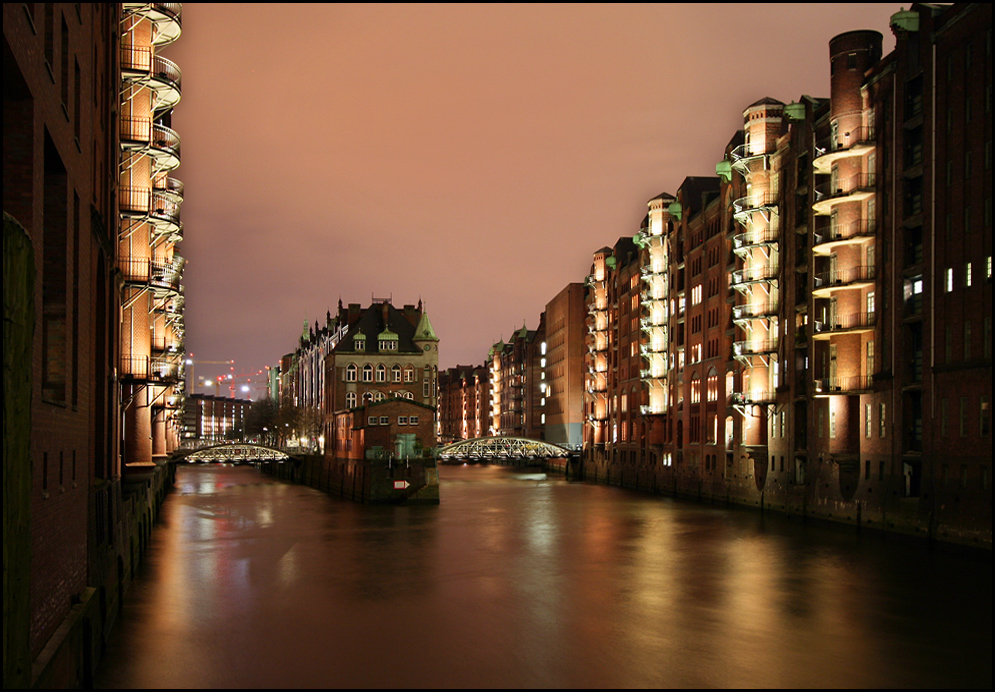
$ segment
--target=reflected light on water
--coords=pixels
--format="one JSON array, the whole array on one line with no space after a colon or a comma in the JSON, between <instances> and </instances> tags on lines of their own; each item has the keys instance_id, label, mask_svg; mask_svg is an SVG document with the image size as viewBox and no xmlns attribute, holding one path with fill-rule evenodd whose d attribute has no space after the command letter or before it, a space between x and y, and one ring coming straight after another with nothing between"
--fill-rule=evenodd
<instances>
[{"instance_id":1,"label":"reflected light on water","mask_svg":"<svg viewBox=\"0 0 995 692\"><path fill-rule=\"evenodd\" d=\"M600 486L528 478L505 467L461 466L441 468L443 504L431 507L380 507L341 501L312 489L275 481L250 468L182 468L142 570L98 672L98 686L110 687L825 687L991 686L991 561L973 556L928 553L923 547L736 510L692 504Z\"/></svg>"}]
</instances>

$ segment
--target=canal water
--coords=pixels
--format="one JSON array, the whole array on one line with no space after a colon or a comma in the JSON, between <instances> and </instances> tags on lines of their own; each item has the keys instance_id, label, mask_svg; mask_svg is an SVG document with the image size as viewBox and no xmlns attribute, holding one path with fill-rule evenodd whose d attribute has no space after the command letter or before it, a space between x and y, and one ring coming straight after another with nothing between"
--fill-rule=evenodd
<instances>
[{"instance_id":1,"label":"canal water","mask_svg":"<svg viewBox=\"0 0 995 692\"><path fill-rule=\"evenodd\" d=\"M924 543L845 528L817 526L754 511L702 505L546 476L540 472L490 466L442 466L442 500L439 506L367 506L339 500L309 488L275 480L248 466L183 466L95 678L98 688L265 687L990 687L992 682L992 556L928 548Z\"/></svg>"}]
</instances>

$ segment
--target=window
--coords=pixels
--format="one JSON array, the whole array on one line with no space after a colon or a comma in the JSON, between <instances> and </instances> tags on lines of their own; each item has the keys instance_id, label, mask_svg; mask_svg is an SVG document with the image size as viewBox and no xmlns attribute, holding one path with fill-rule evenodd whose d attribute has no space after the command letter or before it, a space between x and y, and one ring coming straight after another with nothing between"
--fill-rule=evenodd
<instances>
[{"instance_id":1,"label":"window","mask_svg":"<svg viewBox=\"0 0 995 692\"><path fill-rule=\"evenodd\" d=\"M864 424L865 428L865 438L871 438L872 422L872 408L871 404L865 404L865 420Z\"/></svg>"},{"instance_id":2,"label":"window","mask_svg":"<svg viewBox=\"0 0 995 692\"><path fill-rule=\"evenodd\" d=\"M406 416L399 416L398 419L398 425L407 425L408 423L408 417Z\"/></svg>"},{"instance_id":3,"label":"window","mask_svg":"<svg viewBox=\"0 0 995 692\"><path fill-rule=\"evenodd\" d=\"M953 288L953 268L947 268L945 274L945 292L952 292Z\"/></svg>"},{"instance_id":4,"label":"window","mask_svg":"<svg viewBox=\"0 0 995 692\"><path fill-rule=\"evenodd\" d=\"M879 403L879 437L883 439L886 435L886 403Z\"/></svg>"},{"instance_id":5,"label":"window","mask_svg":"<svg viewBox=\"0 0 995 692\"><path fill-rule=\"evenodd\" d=\"M419 423L419 417L417 416L409 416L408 420L410 425L418 425Z\"/></svg>"},{"instance_id":6,"label":"window","mask_svg":"<svg viewBox=\"0 0 995 692\"><path fill-rule=\"evenodd\" d=\"M346 395L346 408L354 408L357 404L357 394L354 392L348 392Z\"/></svg>"},{"instance_id":7,"label":"window","mask_svg":"<svg viewBox=\"0 0 995 692\"><path fill-rule=\"evenodd\" d=\"M370 364L364 364L362 372L362 381L368 383L373 381L373 366Z\"/></svg>"},{"instance_id":8,"label":"window","mask_svg":"<svg viewBox=\"0 0 995 692\"><path fill-rule=\"evenodd\" d=\"M869 315L873 315L875 311L875 291L868 291L866 298L866 310Z\"/></svg>"},{"instance_id":9,"label":"window","mask_svg":"<svg viewBox=\"0 0 995 692\"><path fill-rule=\"evenodd\" d=\"M406 367L404 370L404 382L415 382L415 370L411 367Z\"/></svg>"},{"instance_id":10,"label":"window","mask_svg":"<svg viewBox=\"0 0 995 692\"><path fill-rule=\"evenodd\" d=\"M402 373L400 365L394 365L391 370L392 378L391 376L392 381L396 383L401 382L402 378Z\"/></svg>"},{"instance_id":11,"label":"window","mask_svg":"<svg viewBox=\"0 0 995 692\"><path fill-rule=\"evenodd\" d=\"M358 369L355 363L350 363L346 369L345 378L347 382L356 382L357 380Z\"/></svg>"},{"instance_id":12,"label":"window","mask_svg":"<svg viewBox=\"0 0 995 692\"><path fill-rule=\"evenodd\" d=\"M968 261L965 265L965 287L970 287L972 284L972 263Z\"/></svg>"},{"instance_id":13,"label":"window","mask_svg":"<svg viewBox=\"0 0 995 692\"><path fill-rule=\"evenodd\" d=\"M354 339L354 351L366 351L366 346L365 335L359 334Z\"/></svg>"},{"instance_id":14,"label":"window","mask_svg":"<svg viewBox=\"0 0 995 692\"><path fill-rule=\"evenodd\" d=\"M377 416L370 416L368 419L368 425L371 426L375 426L378 424L378 420L379 420Z\"/></svg>"},{"instance_id":15,"label":"window","mask_svg":"<svg viewBox=\"0 0 995 692\"><path fill-rule=\"evenodd\" d=\"M382 425L389 425L390 420L388 416L380 416L379 419L379 424Z\"/></svg>"},{"instance_id":16,"label":"window","mask_svg":"<svg viewBox=\"0 0 995 692\"><path fill-rule=\"evenodd\" d=\"M381 364L378 364L376 370L376 382L386 382L387 378L386 369L385 365Z\"/></svg>"}]
</instances>

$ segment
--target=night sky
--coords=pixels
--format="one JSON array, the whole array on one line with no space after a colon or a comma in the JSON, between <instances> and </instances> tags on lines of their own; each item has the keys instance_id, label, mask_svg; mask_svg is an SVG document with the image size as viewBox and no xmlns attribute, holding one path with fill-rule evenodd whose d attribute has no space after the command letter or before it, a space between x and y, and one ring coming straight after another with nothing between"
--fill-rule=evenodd
<instances>
[{"instance_id":1,"label":"night sky","mask_svg":"<svg viewBox=\"0 0 995 692\"><path fill-rule=\"evenodd\" d=\"M259 371L295 348L305 320L312 324L338 305L391 297L396 306L423 301L440 339L440 368L482 362L490 345L525 324L534 329L545 304L569 282L583 281L595 250L636 232L651 196L676 191L685 176L711 175L749 104L767 95L790 103L802 95L829 96L828 41L846 30L873 29L885 34L885 54L895 46L888 24L896 4L427 6L186 4L181 38L162 52L183 69L183 96L171 123L182 137L182 164L174 175L184 182L186 348L199 361L233 360L236 373ZM228 368L201 362L195 376L216 375Z\"/></svg>"}]
</instances>

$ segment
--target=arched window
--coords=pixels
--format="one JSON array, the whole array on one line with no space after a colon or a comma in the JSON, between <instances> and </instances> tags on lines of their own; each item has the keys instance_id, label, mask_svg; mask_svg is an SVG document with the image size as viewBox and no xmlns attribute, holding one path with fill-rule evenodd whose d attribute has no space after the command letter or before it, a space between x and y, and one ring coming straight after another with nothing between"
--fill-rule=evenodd
<instances>
[{"instance_id":1,"label":"arched window","mask_svg":"<svg viewBox=\"0 0 995 692\"><path fill-rule=\"evenodd\" d=\"M691 387L691 403L694 404L700 403L700 390L701 384L697 372L692 374Z\"/></svg>"},{"instance_id":2,"label":"arched window","mask_svg":"<svg viewBox=\"0 0 995 692\"><path fill-rule=\"evenodd\" d=\"M707 400L710 402L714 402L718 400L718 384L719 380L717 371L712 367L709 371L707 381Z\"/></svg>"},{"instance_id":3,"label":"arched window","mask_svg":"<svg viewBox=\"0 0 995 692\"><path fill-rule=\"evenodd\" d=\"M401 371L401 367L395 364L391 370L392 376L391 378L393 382L401 382L402 376Z\"/></svg>"},{"instance_id":4,"label":"arched window","mask_svg":"<svg viewBox=\"0 0 995 692\"><path fill-rule=\"evenodd\" d=\"M387 378L386 369L385 365L379 364L376 370L376 382L385 382Z\"/></svg>"},{"instance_id":5,"label":"arched window","mask_svg":"<svg viewBox=\"0 0 995 692\"><path fill-rule=\"evenodd\" d=\"M362 377L362 382L373 382L373 374L374 370L372 365L367 363L363 366Z\"/></svg>"},{"instance_id":6,"label":"arched window","mask_svg":"<svg viewBox=\"0 0 995 692\"><path fill-rule=\"evenodd\" d=\"M367 391L363 395L363 402L366 403L372 402L374 397L372 392Z\"/></svg>"},{"instance_id":7,"label":"arched window","mask_svg":"<svg viewBox=\"0 0 995 692\"><path fill-rule=\"evenodd\" d=\"M356 407L357 403L357 394L354 392L348 392L346 395L346 408L352 408Z\"/></svg>"},{"instance_id":8,"label":"arched window","mask_svg":"<svg viewBox=\"0 0 995 692\"><path fill-rule=\"evenodd\" d=\"M374 396L374 401L378 402L383 401L384 401L386 397L384 393L381 391L377 391Z\"/></svg>"},{"instance_id":9,"label":"arched window","mask_svg":"<svg viewBox=\"0 0 995 692\"><path fill-rule=\"evenodd\" d=\"M404 372L404 382L415 382L415 371L413 367L409 365L409 366L405 367Z\"/></svg>"},{"instance_id":10,"label":"arched window","mask_svg":"<svg viewBox=\"0 0 995 692\"><path fill-rule=\"evenodd\" d=\"M358 369L355 363L350 363L347 367L345 376L347 382L357 382Z\"/></svg>"}]
</instances>

